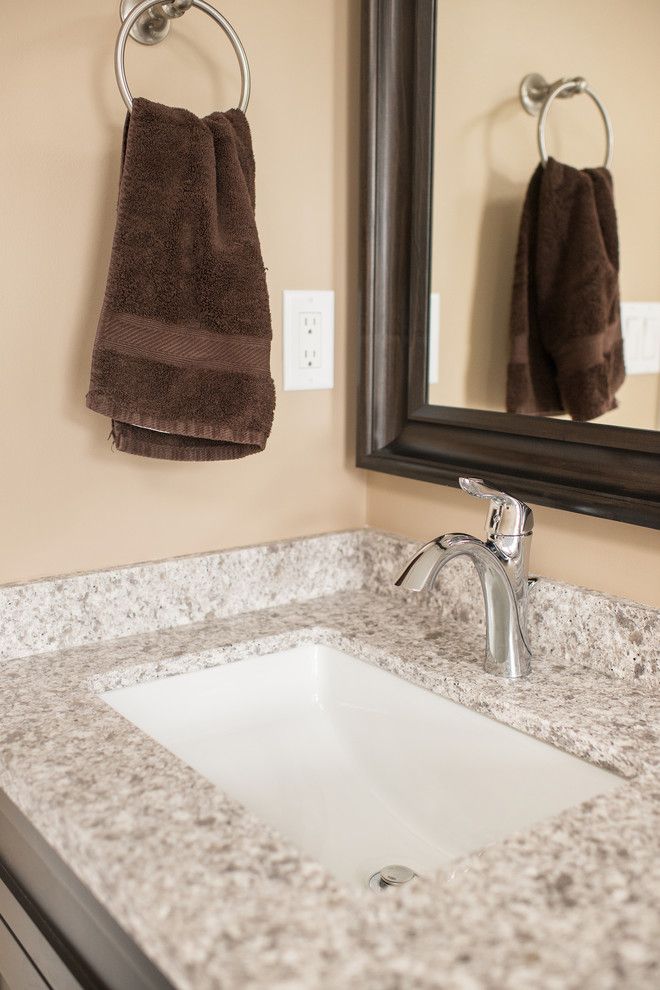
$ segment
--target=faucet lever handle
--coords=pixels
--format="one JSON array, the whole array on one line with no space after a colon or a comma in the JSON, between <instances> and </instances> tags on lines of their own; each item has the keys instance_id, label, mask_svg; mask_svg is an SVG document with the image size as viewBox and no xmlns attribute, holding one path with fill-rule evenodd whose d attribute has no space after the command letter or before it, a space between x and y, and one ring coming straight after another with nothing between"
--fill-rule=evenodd
<instances>
[{"instance_id":1,"label":"faucet lever handle","mask_svg":"<svg viewBox=\"0 0 660 990\"><path fill-rule=\"evenodd\" d=\"M488 538L499 536L512 537L518 537L531 534L534 522L532 510L527 504L506 493L493 488L484 483L483 479L460 477L459 483L462 490L473 497L490 500L490 505L486 522L486 533Z\"/></svg>"}]
</instances>

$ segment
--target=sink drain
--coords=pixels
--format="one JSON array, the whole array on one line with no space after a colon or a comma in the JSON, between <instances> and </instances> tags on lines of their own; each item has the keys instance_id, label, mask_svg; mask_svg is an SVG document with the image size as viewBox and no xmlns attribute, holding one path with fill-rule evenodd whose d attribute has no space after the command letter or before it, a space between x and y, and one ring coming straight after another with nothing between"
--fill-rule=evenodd
<instances>
[{"instance_id":1,"label":"sink drain","mask_svg":"<svg viewBox=\"0 0 660 990\"><path fill-rule=\"evenodd\" d=\"M404 885L417 876L413 870L405 866L394 864L383 867L369 878L369 887L373 890L381 890Z\"/></svg>"}]
</instances>

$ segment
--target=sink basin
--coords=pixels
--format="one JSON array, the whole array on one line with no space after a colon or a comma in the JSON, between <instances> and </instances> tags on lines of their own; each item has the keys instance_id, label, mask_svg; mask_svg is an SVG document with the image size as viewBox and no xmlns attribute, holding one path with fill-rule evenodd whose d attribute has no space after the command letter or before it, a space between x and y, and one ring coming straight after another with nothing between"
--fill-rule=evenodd
<instances>
[{"instance_id":1,"label":"sink basin","mask_svg":"<svg viewBox=\"0 0 660 990\"><path fill-rule=\"evenodd\" d=\"M124 716L331 871L342 882L363 886L384 866L398 863L422 875L620 784L620 778L495 721L405 681L391 673L325 645L308 645L107 692L100 697Z\"/></svg>"}]
</instances>

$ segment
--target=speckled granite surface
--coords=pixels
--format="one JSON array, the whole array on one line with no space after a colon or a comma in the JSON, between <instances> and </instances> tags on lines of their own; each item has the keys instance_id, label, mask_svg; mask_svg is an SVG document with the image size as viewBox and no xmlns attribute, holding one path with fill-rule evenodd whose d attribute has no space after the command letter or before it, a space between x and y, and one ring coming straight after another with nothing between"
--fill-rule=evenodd
<instances>
[{"instance_id":1,"label":"speckled granite surface","mask_svg":"<svg viewBox=\"0 0 660 990\"><path fill-rule=\"evenodd\" d=\"M478 608L467 573L456 570L445 594L407 596L392 590L387 576L398 541L373 533L346 547L348 567L356 566L358 577L304 602L269 603L267 608L5 662L0 672L0 785L149 957L181 990L337 988L447 988L499 990L657 988L660 979L660 796L657 692L647 670L637 677L625 637L621 664L614 646L605 663L587 655L610 620L625 632L633 606L612 602L593 628L581 617L576 651L548 633L549 646L537 649L532 678L513 685L485 674L479 665L483 647ZM288 843L98 699L99 690L267 652L309 639L331 643L459 702L623 775L622 787L464 860L430 880L379 896L343 888L317 864L301 857ZM655 648L645 631L640 647L650 662ZM626 622L611 618L620 607Z\"/></svg>"},{"instance_id":2,"label":"speckled granite surface","mask_svg":"<svg viewBox=\"0 0 660 990\"><path fill-rule=\"evenodd\" d=\"M15 585L0 586L0 663L7 659L209 620L349 590L392 591L392 582L399 566L417 545L410 540L373 530L365 529L266 544ZM660 673L660 611L580 588L542 579L537 582L530 597L529 629L532 645L557 659L590 664L613 676L656 681ZM435 601L440 621L448 618L483 627L483 599L470 562L458 559L439 575L435 590L422 596Z\"/></svg>"},{"instance_id":3,"label":"speckled granite surface","mask_svg":"<svg viewBox=\"0 0 660 990\"><path fill-rule=\"evenodd\" d=\"M598 592L546 579L541 576L530 591L528 623L532 649L562 662L586 664L612 676L656 683L660 681L660 610ZM470 561L457 559L439 574L435 590L425 596L436 601L441 616L484 627L483 598ZM374 590L390 590L398 562L412 552L417 544L399 537L376 531L365 531L361 549L366 585ZM660 582L660 561L654 578Z\"/></svg>"},{"instance_id":4,"label":"speckled granite surface","mask_svg":"<svg viewBox=\"0 0 660 990\"><path fill-rule=\"evenodd\" d=\"M363 586L362 549L363 531L350 531L324 536L277 542L216 553L207 553L101 571L70 575L21 584L0 586L0 660L7 659L226 616L296 600L301 600Z\"/></svg>"}]
</instances>

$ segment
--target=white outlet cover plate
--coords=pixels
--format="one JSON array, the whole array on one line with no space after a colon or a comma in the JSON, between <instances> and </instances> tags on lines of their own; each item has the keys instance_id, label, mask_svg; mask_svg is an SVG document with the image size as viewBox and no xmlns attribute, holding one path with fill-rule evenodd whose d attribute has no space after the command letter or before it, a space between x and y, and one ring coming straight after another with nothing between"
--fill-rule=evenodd
<instances>
[{"instance_id":1,"label":"white outlet cover plate","mask_svg":"<svg viewBox=\"0 0 660 990\"><path fill-rule=\"evenodd\" d=\"M298 390L319 390L332 389L334 385L334 292L329 290L284 290L283 295L283 386L285 391ZM320 314L320 360L316 362L316 367L305 367L300 358L300 334L304 314L316 314Z\"/></svg>"},{"instance_id":2,"label":"white outlet cover plate","mask_svg":"<svg viewBox=\"0 0 660 990\"><path fill-rule=\"evenodd\" d=\"M624 302L621 307L622 327L624 346L624 357L626 372L629 375L660 373L660 302Z\"/></svg>"}]
</instances>

